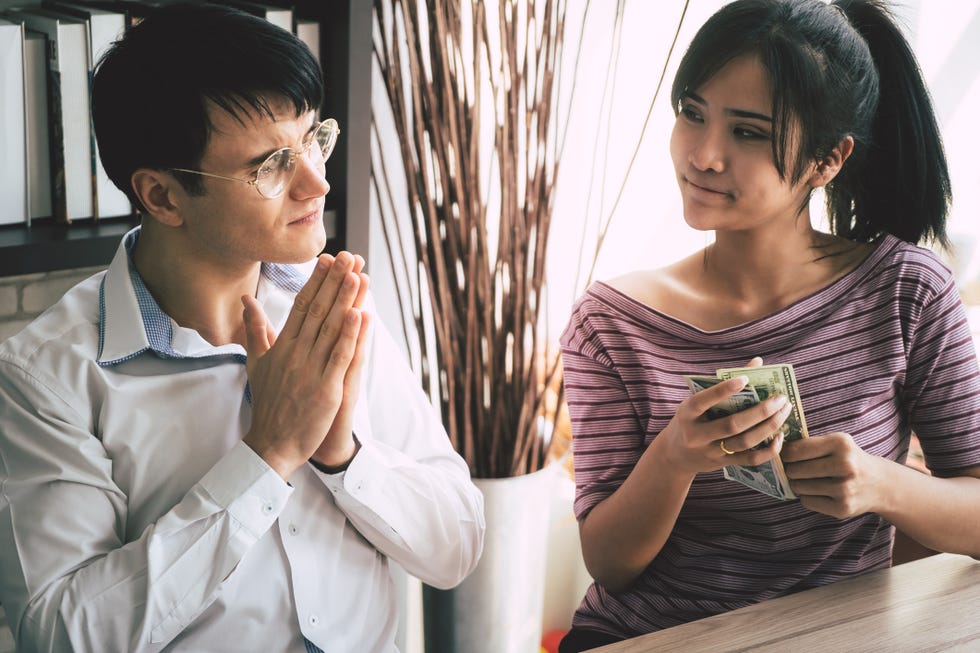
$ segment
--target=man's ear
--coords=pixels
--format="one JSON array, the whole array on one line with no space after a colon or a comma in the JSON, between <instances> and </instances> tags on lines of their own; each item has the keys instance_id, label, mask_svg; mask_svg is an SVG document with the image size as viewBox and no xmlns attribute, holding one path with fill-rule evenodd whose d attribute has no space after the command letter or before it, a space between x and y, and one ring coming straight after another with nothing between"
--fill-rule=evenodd
<instances>
[{"instance_id":1,"label":"man's ear","mask_svg":"<svg viewBox=\"0 0 980 653\"><path fill-rule=\"evenodd\" d=\"M183 222L179 204L175 190L183 190L178 188L178 183L174 177L159 170L147 168L139 168L131 175L131 184L134 192L145 208L145 213L152 217L163 225L175 227L180 226Z\"/></svg>"},{"instance_id":2,"label":"man's ear","mask_svg":"<svg viewBox=\"0 0 980 653\"><path fill-rule=\"evenodd\" d=\"M847 135L821 160L817 164L809 180L809 185L814 188L825 186L836 177L844 163L852 153L854 148L854 140L852 136Z\"/></svg>"}]
</instances>

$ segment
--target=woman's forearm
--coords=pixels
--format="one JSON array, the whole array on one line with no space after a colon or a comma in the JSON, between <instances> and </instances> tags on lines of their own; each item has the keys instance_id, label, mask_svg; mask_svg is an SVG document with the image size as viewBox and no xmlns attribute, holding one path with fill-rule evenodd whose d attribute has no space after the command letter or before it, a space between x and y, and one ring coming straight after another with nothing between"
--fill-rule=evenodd
<instances>
[{"instance_id":1,"label":"woman's forearm","mask_svg":"<svg viewBox=\"0 0 980 653\"><path fill-rule=\"evenodd\" d=\"M980 466L964 470L957 476L944 478L925 474L900 464L882 460L888 480L881 507L877 512L906 534L925 546L943 552L965 554L980 559Z\"/></svg>"},{"instance_id":2,"label":"woman's forearm","mask_svg":"<svg viewBox=\"0 0 980 653\"><path fill-rule=\"evenodd\" d=\"M579 526L585 564L592 577L609 591L616 592L626 590L658 554L671 532L694 478L694 474L680 473L667 464L664 457L658 455L657 439L655 439L624 482L614 493L595 506Z\"/></svg>"}]
</instances>

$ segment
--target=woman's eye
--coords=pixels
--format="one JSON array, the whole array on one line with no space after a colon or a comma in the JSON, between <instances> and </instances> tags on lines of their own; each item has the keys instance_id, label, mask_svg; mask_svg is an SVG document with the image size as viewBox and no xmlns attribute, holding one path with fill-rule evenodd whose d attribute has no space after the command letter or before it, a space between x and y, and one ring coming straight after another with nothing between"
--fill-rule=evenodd
<instances>
[{"instance_id":1,"label":"woman's eye","mask_svg":"<svg viewBox=\"0 0 980 653\"><path fill-rule=\"evenodd\" d=\"M698 112L693 109L689 107L682 107L680 112L686 119L697 122L701 122L702 120L701 116Z\"/></svg>"},{"instance_id":2,"label":"woman's eye","mask_svg":"<svg viewBox=\"0 0 980 653\"><path fill-rule=\"evenodd\" d=\"M742 128L734 128L734 134L738 137L743 139L758 140L762 139L769 140L769 135L754 130Z\"/></svg>"}]
</instances>

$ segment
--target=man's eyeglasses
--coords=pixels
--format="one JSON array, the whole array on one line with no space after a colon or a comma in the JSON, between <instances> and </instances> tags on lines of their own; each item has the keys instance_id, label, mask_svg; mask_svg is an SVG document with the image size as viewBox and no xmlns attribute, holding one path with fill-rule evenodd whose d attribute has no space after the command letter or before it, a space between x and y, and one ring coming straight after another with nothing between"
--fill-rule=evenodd
<instances>
[{"instance_id":1,"label":"man's eyeglasses","mask_svg":"<svg viewBox=\"0 0 980 653\"><path fill-rule=\"evenodd\" d=\"M295 174L297 157L304 154L315 164L324 164L332 153L340 131L336 120L329 118L319 124L308 141L298 150L288 147L278 150L265 159L252 179L229 177L201 171L178 168L170 168L174 171L195 174L231 181L237 181L254 186L261 196L270 199L278 197L283 193Z\"/></svg>"}]
</instances>

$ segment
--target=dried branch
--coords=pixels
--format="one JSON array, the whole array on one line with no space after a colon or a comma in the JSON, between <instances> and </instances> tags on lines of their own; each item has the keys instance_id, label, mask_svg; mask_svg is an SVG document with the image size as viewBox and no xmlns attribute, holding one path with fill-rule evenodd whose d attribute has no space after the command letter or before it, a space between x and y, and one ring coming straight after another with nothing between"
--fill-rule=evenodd
<instances>
[{"instance_id":1,"label":"dried branch","mask_svg":"<svg viewBox=\"0 0 980 653\"><path fill-rule=\"evenodd\" d=\"M400 288L411 305L423 361L423 384L437 383L443 419L453 444L477 477L504 477L536 471L548 452L539 423L547 385L559 374L556 352L549 352L540 326L548 238L558 164L557 83L564 32L565 0L499 0L492 19L482 2L427 0L421 13L420 2L411 0L375 0L375 57L381 72L399 143L411 214L416 282ZM387 167L375 166L376 198L386 221L396 222ZM397 228L384 227L384 236L394 265L403 242ZM487 227L492 206L496 223L495 242ZM428 360L434 360L439 379L425 375ZM390 201L380 201L379 178ZM487 149L480 139L492 139Z\"/></svg>"}]
</instances>

